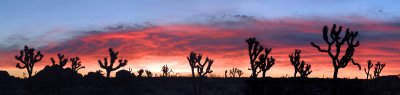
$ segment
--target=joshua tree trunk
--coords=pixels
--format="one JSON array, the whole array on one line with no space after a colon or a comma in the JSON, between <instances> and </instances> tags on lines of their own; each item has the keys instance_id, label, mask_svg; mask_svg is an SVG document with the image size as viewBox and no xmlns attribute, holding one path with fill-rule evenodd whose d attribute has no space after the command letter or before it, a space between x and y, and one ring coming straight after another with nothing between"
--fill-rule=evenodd
<instances>
[{"instance_id":1,"label":"joshua tree trunk","mask_svg":"<svg viewBox=\"0 0 400 95\"><path fill-rule=\"evenodd\" d=\"M262 73L263 76L261 77L265 78L266 72L263 71L263 75Z\"/></svg>"},{"instance_id":2,"label":"joshua tree trunk","mask_svg":"<svg viewBox=\"0 0 400 95\"><path fill-rule=\"evenodd\" d=\"M193 85L194 95L197 95L197 91L195 81L195 77L194 68L190 69L192 70L192 77Z\"/></svg>"},{"instance_id":3,"label":"joshua tree trunk","mask_svg":"<svg viewBox=\"0 0 400 95\"><path fill-rule=\"evenodd\" d=\"M334 67L336 68L334 68L334 73L333 78L336 79L337 79L338 73L339 68Z\"/></svg>"},{"instance_id":4,"label":"joshua tree trunk","mask_svg":"<svg viewBox=\"0 0 400 95\"><path fill-rule=\"evenodd\" d=\"M111 71L106 71L106 75L107 79L111 77L110 76Z\"/></svg>"}]
</instances>

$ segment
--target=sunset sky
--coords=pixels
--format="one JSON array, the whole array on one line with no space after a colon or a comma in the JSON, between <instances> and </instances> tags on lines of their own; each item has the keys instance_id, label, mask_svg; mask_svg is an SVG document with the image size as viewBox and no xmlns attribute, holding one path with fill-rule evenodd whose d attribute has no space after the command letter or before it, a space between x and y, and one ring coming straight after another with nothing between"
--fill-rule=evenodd
<instances>
[{"instance_id":1,"label":"sunset sky","mask_svg":"<svg viewBox=\"0 0 400 95\"><path fill-rule=\"evenodd\" d=\"M184 75L190 74L190 67L186 58L192 50L215 60L212 68L217 75L223 76L225 70L235 67L243 70L247 77L251 72L246 69L250 68L246 39L250 37L256 37L264 47L272 48L271 56L276 57L276 63L266 74L273 77L293 76L293 67L290 63L288 55L296 49L302 49L302 59L311 65L312 72L310 77L333 77L333 69L331 60L327 54L319 52L311 46L310 41L325 46L322 36L322 26L327 25L338 24L359 32L360 47L356 48L354 59L364 68L367 64L367 60L378 61L386 63L386 67L382 70L382 75L389 75L400 74L400 12L399 1L393 0L385 0L385 2L376 2L376 0L307 0L307 2L296 0L199 0L111 0L107 1L99 0L42 0L38 1L17 0L0 1L0 70L7 70L11 75L21 77L26 70L15 68L17 62L14 58L25 44L42 52L45 56L43 60L36 64L34 71L42 70L46 65L51 65L50 58L56 56L58 52L71 57L79 56L82 60L82 65L88 67L79 71L84 75L91 71L101 70L96 60L108 56L108 47L120 51L120 57L129 60L128 65L121 69L131 68L135 71L142 68L147 69L157 74L161 73L161 67L166 64L175 72ZM345 68L339 70L339 77L365 78L364 70L358 70L357 66L350 64ZM66 67L71 67L69 62Z\"/></svg>"}]
</instances>

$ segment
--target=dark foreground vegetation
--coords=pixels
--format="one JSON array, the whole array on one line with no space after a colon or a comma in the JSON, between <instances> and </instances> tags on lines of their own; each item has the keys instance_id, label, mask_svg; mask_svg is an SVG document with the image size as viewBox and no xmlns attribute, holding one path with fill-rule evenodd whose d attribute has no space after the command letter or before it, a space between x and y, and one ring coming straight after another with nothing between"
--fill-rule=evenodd
<instances>
[{"instance_id":1,"label":"dark foreground vegetation","mask_svg":"<svg viewBox=\"0 0 400 95\"><path fill-rule=\"evenodd\" d=\"M254 94L258 95L262 95L266 94L271 95L300 95L298 94L307 95L334 95L332 94L341 95L400 95L400 80L396 75L391 77L382 77L372 80L350 79L341 79L335 80L331 79L309 78L308 79L302 78L272 78L258 79L254 80L250 78L204 78L201 84L201 89L198 89L197 94L202 95L250 95ZM33 79L32 92L28 93L27 79L6 78L2 77L0 83L0 95L193 95L195 94L192 88L192 78L186 77L151 77L133 78L129 79L116 77L109 80L109 84L106 84L106 79L97 79L83 78L72 82L70 81L61 83L54 80L39 80ZM254 89L257 92L252 92L251 82L257 82Z\"/></svg>"}]
</instances>

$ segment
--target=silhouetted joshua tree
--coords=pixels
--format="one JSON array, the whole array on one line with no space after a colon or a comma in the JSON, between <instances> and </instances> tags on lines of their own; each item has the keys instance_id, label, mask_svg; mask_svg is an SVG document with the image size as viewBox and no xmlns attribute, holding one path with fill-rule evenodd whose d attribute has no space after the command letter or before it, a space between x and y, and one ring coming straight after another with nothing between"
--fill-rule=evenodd
<instances>
[{"instance_id":1,"label":"silhouetted joshua tree","mask_svg":"<svg viewBox=\"0 0 400 95\"><path fill-rule=\"evenodd\" d=\"M250 60L250 64L251 68L248 69L252 71L251 77L253 78L257 78L258 75L257 70L260 67L258 66L256 61L259 55L263 50L264 49L262 45L260 45L260 44L257 40L256 42L256 38L249 38L245 41L248 43L248 48Z\"/></svg>"},{"instance_id":2,"label":"silhouetted joshua tree","mask_svg":"<svg viewBox=\"0 0 400 95\"><path fill-rule=\"evenodd\" d=\"M76 58L70 58L71 63L72 61L71 68L74 72L79 72L77 71L86 67L84 66L83 65L82 67L81 62L79 57L74 57Z\"/></svg>"},{"instance_id":3,"label":"silhouetted joshua tree","mask_svg":"<svg viewBox=\"0 0 400 95\"><path fill-rule=\"evenodd\" d=\"M372 64L371 60L368 60L368 67L367 65L368 69L366 68L364 68L364 72L366 73L367 77L366 79L370 79L368 78L371 77L370 70L373 66L373 62Z\"/></svg>"},{"instance_id":4,"label":"silhouetted joshua tree","mask_svg":"<svg viewBox=\"0 0 400 95\"><path fill-rule=\"evenodd\" d=\"M170 75L170 73L174 72L171 70L173 69L171 69L166 65L165 64L162 68L162 74L163 72L162 76L165 77L171 76Z\"/></svg>"},{"instance_id":5,"label":"silhouetted joshua tree","mask_svg":"<svg viewBox=\"0 0 400 95\"><path fill-rule=\"evenodd\" d=\"M267 70L268 71L275 63L275 59L271 56L272 57L268 57L268 56L272 49L265 48L265 54L261 54L259 57L259 60L255 62L259 68L260 70L260 71L256 73L258 73L262 72L262 77L265 78Z\"/></svg>"},{"instance_id":6,"label":"silhouetted joshua tree","mask_svg":"<svg viewBox=\"0 0 400 95\"><path fill-rule=\"evenodd\" d=\"M333 78L336 79L337 79L338 71L340 68L345 68L349 62L352 62L353 64L358 66L359 70L361 70L361 66L357 63L355 63L352 57L353 57L355 50L355 48L359 46L359 41L355 41L356 36L357 38L358 32L354 31L350 31L350 29L346 29L344 37L341 37L340 34L342 31L342 26L339 26L339 29L337 30L335 23L331 29L330 33L328 33L328 27L326 26L323 27L323 38L324 40L327 44L327 49L323 49L319 46L312 42L311 41L311 45L317 49L318 49L319 52L323 52L328 54L331 57L333 66L334 66L334 73ZM342 50L342 46L345 47L344 45L347 45L346 52L344 54L340 54ZM342 55L341 57L339 56Z\"/></svg>"},{"instance_id":7,"label":"silhouetted joshua tree","mask_svg":"<svg viewBox=\"0 0 400 95\"><path fill-rule=\"evenodd\" d=\"M142 77L142 76L144 72L144 71L145 70L141 69L137 71L138 73L138 77Z\"/></svg>"},{"instance_id":8,"label":"silhouetted joshua tree","mask_svg":"<svg viewBox=\"0 0 400 95\"><path fill-rule=\"evenodd\" d=\"M214 60L210 59L211 58L206 57L206 61L205 59L204 63L201 63L202 56L201 54L197 54L193 52L191 52L189 56L190 57L187 57L188 60L192 70L192 77L196 76L194 74L194 69L197 68L197 72L199 77L206 77L206 75L213 72L211 69L211 67L213 63Z\"/></svg>"},{"instance_id":9,"label":"silhouetted joshua tree","mask_svg":"<svg viewBox=\"0 0 400 95\"><path fill-rule=\"evenodd\" d=\"M21 67L20 63L17 63L16 66L18 69L26 69L28 73L28 83L29 81L28 85L29 93L33 92L32 91L32 73L34 65L38 62L41 61L44 56L40 51L36 51L38 52L35 54L35 50L34 48L30 48L27 46L26 46L23 48L25 49L20 51L20 55L16 55L15 58L15 59L19 61L23 64Z\"/></svg>"},{"instance_id":10,"label":"silhouetted joshua tree","mask_svg":"<svg viewBox=\"0 0 400 95\"><path fill-rule=\"evenodd\" d=\"M290 55L289 56L291 64L293 65L295 70L294 77L296 77L297 72L299 73L302 78L304 78L308 76L312 71L310 70L311 66L311 65L305 63L305 61L303 60L300 61L301 56L300 53L301 55L301 50L297 50L296 48L295 52Z\"/></svg>"},{"instance_id":11,"label":"silhouetted joshua tree","mask_svg":"<svg viewBox=\"0 0 400 95\"><path fill-rule=\"evenodd\" d=\"M20 65L20 63L17 63L16 66L17 68L22 69L26 69L28 73L28 78L29 80L32 76L33 66L34 68L35 63L39 62L40 61L41 61L44 56L40 51L36 51L38 52L35 54L35 50L34 48L30 48L27 46L25 46L23 51L22 49L20 52L20 55L16 55L15 58L15 59L19 61L24 65Z\"/></svg>"},{"instance_id":12,"label":"silhouetted joshua tree","mask_svg":"<svg viewBox=\"0 0 400 95\"><path fill-rule=\"evenodd\" d=\"M233 69L229 70L229 75L231 75L231 77L235 78L237 74L240 78L241 74L243 74L243 72L239 69L235 68L231 68Z\"/></svg>"},{"instance_id":13,"label":"silhouetted joshua tree","mask_svg":"<svg viewBox=\"0 0 400 95\"><path fill-rule=\"evenodd\" d=\"M300 70L298 69L301 63L300 58L301 56L300 55L301 51L296 49L295 52L290 55L289 54L290 61L294 68L295 72L294 73L294 77L298 76L297 75L297 72Z\"/></svg>"},{"instance_id":14,"label":"silhouetted joshua tree","mask_svg":"<svg viewBox=\"0 0 400 95\"><path fill-rule=\"evenodd\" d=\"M151 71L147 70L145 70L147 77L152 77L153 75Z\"/></svg>"},{"instance_id":15,"label":"silhouetted joshua tree","mask_svg":"<svg viewBox=\"0 0 400 95\"><path fill-rule=\"evenodd\" d=\"M244 74L242 70L238 70L237 73L239 78L242 78L240 77Z\"/></svg>"},{"instance_id":16,"label":"silhouetted joshua tree","mask_svg":"<svg viewBox=\"0 0 400 95\"><path fill-rule=\"evenodd\" d=\"M192 73L193 83L194 94L196 95L198 94L197 91L195 83L195 74L194 72L197 67L197 71L198 75L200 78L201 79L206 77L206 75L213 72L211 69L212 63L213 65L213 60L208 58L207 56L206 59L203 64L202 62L201 64L202 56L201 54L197 54L193 52L192 51L188 57L187 57L189 64L191 68ZM199 85L199 89L201 90L201 85ZM206 66L208 67L205 67Z\"/></svg>"},{"instance_id":17,"label":"silhouetted joshua tree","mask_svg":"<svg viewBox=\"0 0 400 95\"><path fill-rule=\"evenodd\" d=\"M59 63L57 64L54 58L52 58L50 59L54 67L55 66L60 66L58 67L62 68L66 65L68 61L68 57L65 57L65 56L61 54L57 54L59 61Z\"/></svg>"},{"instance_id":18,"label":"silhouetted joshua tree","mask_svg":"<svg viewBox=\"0 0 400 95\"><path fill-rule=\"evenodd\" d=\"M228 70L225 70L224 78L228 78L227 77Z\"/></svg>"},{"instance_id":19,"label":"silhouetted joshua tree","mask_svg":"<svg viewBox=\"0 0 400 95\"><path fill-rule=\"evenodd\" d=\"M203 78L207 76L206 75L213 72L211 69L211 67L213 63L214 60L210 59L207 57L203 64L199 61L201 61L201 57L200 55L200 60L198 60L197 71L197 72L199 76L199 77ZM206 66L208 67L205 67Z\"/></svg>"},{"instance_id":20,"label":"silhouetted joshua tree","mask_svg":"<svg viewBox=\"0 0 400 95\"><path fill-rule=\"evenodd\" d=\"M110 61L108 64L108 60L106 56L104 59L104 62L103 62L100 60L98 60L98 62L101 68L105 69L106 71L106 75L109 80L110 76L110 73L113 71L117 70L122 67L128 64L126 63L129 62L125 59L126 60L119 59L119 61L117 62L119 62L118 66L114 67L113 67L115 62L118 58L118 53L120 52L114 52L112 48L109 48L110 57Z\"/></svg>"},{"instance_id":21,"label":"silhouetted joshua tree","mask_svg":"<svg viewBox=\"0 0 400 95\"><path fill-rule=\"evenodd\" d=\"M312 65L306 64L303 60L299 67L299 71L298 71L300 75L301 78L305 78L310 74L313 72L310 70L311 66Z\"/></svg>"},{"instance_id":22,"label":"silhouetted joshua tree","mask_svg":"<svg viewBox=\"0 0 400 95\"><path fill-rule=\"evenodd\" d=\"M378 62L375 64L374 73L374 78L376 78L380 77L380 74L385 66L385 64L380 64L382 63Z\"/></svg>"},{"instance_id":23,"label":"silhouetted joshua tree","mask_svg":"<svg viewBox=\"0 0 400 95\"><path fill-rule=\"evenodd\" d=\"M238 70L237 68L231 68L233 69L229 70L229 75L232 75L230 76L234 78L235 77Z\"/></svg>"}]
</instances>

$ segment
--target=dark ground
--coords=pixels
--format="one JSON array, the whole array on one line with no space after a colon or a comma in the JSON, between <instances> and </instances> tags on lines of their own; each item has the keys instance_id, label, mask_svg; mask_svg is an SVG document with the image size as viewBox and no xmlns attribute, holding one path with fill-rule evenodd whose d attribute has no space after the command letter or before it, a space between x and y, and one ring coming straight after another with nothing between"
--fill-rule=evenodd
<instances>
[{"instance_id":1,"label":"dark ground","mask_svg":"<svg viewBox=\"0 0 400 95\"><path fill-rule=\"evenodd\" d=\"M264 94L273 95L330 95L334 94L341 95L400 95L400 80L397 78L383 78L371 80L346 79L342 79L335 81L331 79L319 79L315 78L305 79L281 78L272 78L253 80L246 78L211 78L203 79L202 83L199 83L200 79L196 79L196 85L202 87L195 87L202 90L198 91L200 95L247 95L256 94L260 95ZM37 95L194 95L192 78L176 77L171 78L145 78L123 79L112 79L108 81L109 83L107 87L107 80L104 79L100 80L88 80L86 79L82 80L58 82L47 80L45 81L33 80L33 90L30 94L27 89L28 85L27 80L17 79L2 79L0 82L0 95L30 95L28 94Z\"/></svg>"}]
</instances>

